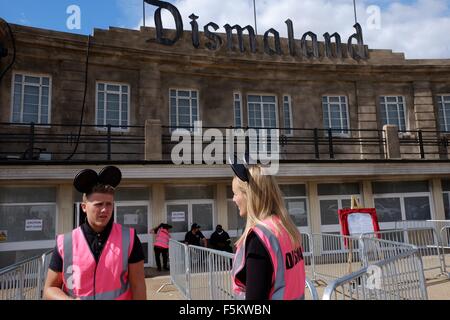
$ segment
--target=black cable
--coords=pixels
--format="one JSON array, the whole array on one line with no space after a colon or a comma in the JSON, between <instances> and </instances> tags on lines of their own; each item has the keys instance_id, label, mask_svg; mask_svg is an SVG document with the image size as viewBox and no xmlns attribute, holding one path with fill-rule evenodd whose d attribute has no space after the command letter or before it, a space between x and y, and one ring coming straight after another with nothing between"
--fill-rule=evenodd
<instances>
[{"instance_id":1,"label":"black cable","mask_svg":"<svg viewBox=\"0 0 450 320\"><path fill-rule=\"evenodd\" d=\"M84 113L85 108L87 91L88 79L89 58L90 50L90 43L91 37L92 36L88 35L87 50L86 54L85 71L84 90L84 94L81 113L80 121L79 125L79 129L75 146L73 151L66 160L71 160L71 159L74 155L76 152L79 145L83 123Z\"/></svg>"},{"instance_id":2,"label":"black cable","mask_svg":"<svg viewBox=\"0 0 450 320\"><path fill-rule=\"evenodd\" d=\"M5 20L1 18L0 17L0 22L5 24L6 25L12 42L13 50L13 57L11 62L8 66L0 75L0 84L4 76L14 64L16 59L16 47L15 38L10 26L8 22Z\"/></svg>"}]
</instances>

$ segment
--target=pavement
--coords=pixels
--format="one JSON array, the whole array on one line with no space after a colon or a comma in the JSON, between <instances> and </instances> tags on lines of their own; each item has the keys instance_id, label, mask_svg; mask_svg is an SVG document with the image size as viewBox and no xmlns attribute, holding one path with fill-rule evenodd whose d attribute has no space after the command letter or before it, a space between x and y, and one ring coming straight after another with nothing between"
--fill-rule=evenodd
<instances>
[{"instance_id":1,"label":"pavement","mask_svg":"<svg viewBox=\"0 0 450 320\"><path fill-rule=\"evenodd\" d=\"M429 276L426 271L426 280L428 296L429 300L450 300L450 272L448 276L442 275L438 275L434 274L433 276Z\"/></svg>"},{"instance_id":2,"label":"pavement","mask_svg":"<svg viewBox=\"0 0 450 320\"><path fill-rule=\"evenodd\" d=\"M147 300L185 300L183 296L173 284L171 284L169 271L159 271L155 268L145 268L146 283L147 295ZM159 288L161 290L158 292Z\"/></svg>"}]
</instances>

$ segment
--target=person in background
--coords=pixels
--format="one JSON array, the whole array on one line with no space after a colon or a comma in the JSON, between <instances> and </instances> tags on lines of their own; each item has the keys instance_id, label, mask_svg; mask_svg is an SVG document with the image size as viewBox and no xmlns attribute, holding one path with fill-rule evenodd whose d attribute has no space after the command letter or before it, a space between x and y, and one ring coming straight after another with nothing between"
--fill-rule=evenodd
<instances>
[{"instance_id":1,"label":"person in background","mask_svg":"<svg viewBox=\"0 0 450 320\"><path fill-rule=\"evenodd\" d=\"M232 253L233 251L231 245L231 240L229 235L223 228L220 224L216 226L216 229L212 234L210 238L209 243L211 248L217 250L224 251Z\"/></svg>"},{"instance_id":2,"label":"person in background","mask_svg":"<svg viewBox=\"0 0 450 320\"><path fill-rule=\"evenodd\" d=\"M173 227L170 225L165 223L161 223L158 227L152 230L155 235L154 249L155 257L156 262L158 271L162 271L161 267L161 263L160 256L162 255L163 262L163 266L164 270L169 271L168 263L169 243L170 239L170 235L169 230Z\"/></svg>"},{"instance_id":3,"label":"person in background","mask_svg":"<svg viewBox=\"0 0 450 320\"><path fill-rule=\"evenodd\" d=\"M113 218L114 198L115 189L121 180L121 172L117 167L107 166L98 175L94 170L84 169L77 174L74 180L74 187L83 194L82 210L86 213L86 221L79 227L66 234L57 235L56 246L53 252L44 288L44 299L57 300L146 300L146 288L144 270L144 255L141 244L134 229L125 227L114 222Z\"/></svg>"},{"instance_id":4,"label":"person in background","mask_svg":"<svg viewBox=\"0 0 450 320\"><path fill-rule=\"evenodd\" d=\"M191 230L186 233L184 243L188 244L189 245L202 246L207 247L207 241L205 237L200 230L201 226L196 223L192 223Z\"/></svg>"},{"instance_id":5,"label":"person in background","mask_svg":"<svg viewBox=\"0 0 450 320\"><path fill-rule=\"evenodd\" d=\"M233 290L238 297L250 300L297 300L304 299L305 281L305 272L300 233L291 219L285 207L281 192L275 178L267 173L260 165L248 165L233 163L232 168L236 175L232 180L233 200L238 207L240 215L246 218L246 226L242 236L238 239L232 268Z\"/></svg>"}]
</instances>

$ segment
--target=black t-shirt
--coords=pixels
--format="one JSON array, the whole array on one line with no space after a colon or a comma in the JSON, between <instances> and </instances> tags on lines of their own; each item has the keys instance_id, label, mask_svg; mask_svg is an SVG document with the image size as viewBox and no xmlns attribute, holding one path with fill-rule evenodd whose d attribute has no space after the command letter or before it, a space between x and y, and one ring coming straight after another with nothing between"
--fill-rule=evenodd
<instances>
[{"instance_id":1,"label":"black t-shirt","mask_svg":"<svg viewBox=\"0 0 450 320\"><path fill-rule=\"evenodd\" d=\"M210 245L213 249L225 251L232 252L231 241L229 234L225 231L222 231L222 233L215 231L211 236L209 242Z\"/></svg>"},{"instance_id":2,"label":"black t-shirt","mask_svg":"<svg viewBox=\"0 0 450 320\"><path fill-rule=\"evenodd\" d=\"M200 240L205 238L201 231L199 231L194 234L190 231L186 233L185 238L185 243L186 241L188 245L191 245L200 246Z\"/></svg>"},{"instance_id":3,"label":"black t-shirt","mask_svg":"<svg viewBox=\"0 0 450 320\"><path fill-rule=\"evenodd\" d=\"M246 252L245 255L245 267L236 275L239 280L240 281L245 284L246 290L246 300L265 300L269 299L269 296L272 285L273 267L270 256L265 246L254 232L251 232L247 237L245 245Z\"/></svg>"},{"instance_id":4,"label":"black t-shirt","mask_svg":"<svg viewBox=\"0 0 450 320\"><path fill-rule=\"evenodd\" d=\"M97 233L90 227L88 223L85 223L81 225L82 232L85 237L93 255L97 263L100 257L101 253L108 238L110 234L113 225L112 220L101 233ZM134 242L133 247L129 258L127 263L136 263L145 259L141 243L135 231ZM59 253L57 246L55 246L51 260L49 266L50 269L56 272L63 272L63 262L62 258Z\"/></svg>"}]
</instances>

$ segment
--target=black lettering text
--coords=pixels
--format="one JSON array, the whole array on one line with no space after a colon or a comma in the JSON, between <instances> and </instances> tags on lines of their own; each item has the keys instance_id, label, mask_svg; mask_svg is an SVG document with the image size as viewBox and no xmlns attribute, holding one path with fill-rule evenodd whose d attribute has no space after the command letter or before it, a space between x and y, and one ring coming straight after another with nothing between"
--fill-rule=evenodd
<instances>
[{"instance_id":1,"label":"black lettering text","mask_svg":"<svg viewBox=\"0 0 450 320\"><path fill-rule=\"evenodd\" d=\"M156 30L156 39L158 43L165 45L172 45L176 43L181 37L183 33L183 24L181 16L177 8L171 4L167 2L163 1L151 0L143 0L147 3L159 7L155 12L154 15ZM174 19L176 27L176 33L174 39L163 38L163 28L161 16L161 12L162 8L168 10L172 15Z\"/></svg>"}]
</instances>

